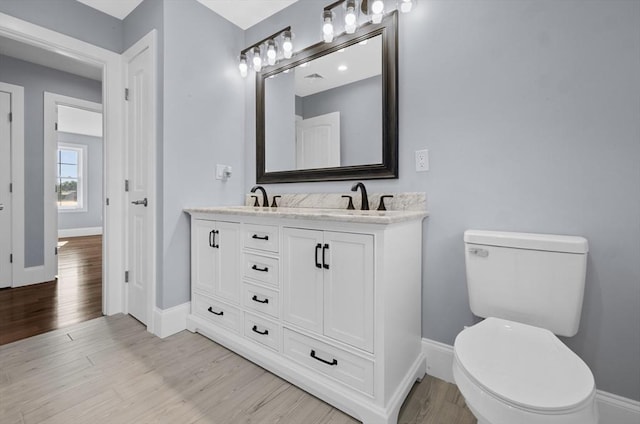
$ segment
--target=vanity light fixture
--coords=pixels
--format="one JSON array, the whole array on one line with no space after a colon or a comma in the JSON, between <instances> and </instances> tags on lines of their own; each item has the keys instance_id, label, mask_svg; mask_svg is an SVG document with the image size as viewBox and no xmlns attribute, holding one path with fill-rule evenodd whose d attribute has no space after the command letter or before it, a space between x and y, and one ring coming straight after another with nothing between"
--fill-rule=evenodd
<instances>
[{"instance_id":1,"label":"vanity light fixture","mask_svg":"<svg viewBox=\"0 0 640 424\"><path fill-rule=\"evenodd\" d=\"M293 54L293 45L292 41L293 35L289 26L242 50L240 54L239 68L240 74L243 78L247 76L250 63L255 72L260 72L264 66L272 66L276 64L279 58L279 54L286 59L290 59ZM248 57L252 58L249 63ZM265 52L265 56L263 59L263 52Z\"/></svg>"},{"instance_id":2,"label":"vanity light fixture","mask_svg":"<svg viewBox=\"0 0 640 424\"><path fill-rule=\"evenodd\" d=\"M374 0L371 5L371 19L372 23L376 24L381 23L384 12L384 1L382 0Z\"/></svg>"},{"instance_id":3,"label":"vanity light fixture","mask_svg":"<svg viewBox=\"0 0 640 424\"><path fill-rule=\"evenodd\" d=\"M276 61L276 55L277 57L275 42L274 40L269 40L267 46L268 44L267 51L267 63L271 66L275 65Z\"/></svg>"},{"instance_id":4,"label":"vanity light fixture","mask_svg":"<svg viewBox=\"0 0 640 424\"><path fill-rule=\"evenodd\" d=\"M241 75L243 78L247 76L248 71L248 67L246 55L247 54L243 53L240 56L239 70Z\"/></svg>"},{"instance_id":5,"label":"vanity light fixture","mask_svg":"<svg viewBox=\"0 0 640 424\"><path fill-rule=\"evenodd\" d=\"M394 10L399 10L404 13L410 12L415 5L417 0L339 0L324 7L323 16L323 38L326 43L333 42L335 31L333 19L334 17L333 10L339 6L344 4L344 31L348 34L354 34L358 26L358 20L363 21L358 18L359 10L365 15L369 16L369 20L374 24L380 24L385 14ZM395 6L388 4L392 2Z\"/></svg>"},{"instance_id":6,"label":"vanity light fixture","mask_svg":"<svg viewBox=\"0 0 640 424\"><path fill-rule=\"evenodd\" d=\"M292 40L292 36L290 31L284 31L283 34L283 41L282 45L283 55L285 59L289 59L292 57L293 47Z\"/></svg>"},{"instance_id":7,"label":"vanity light fixture","mask_svg":"<svg viewBox=\"0 0 640 424\"><path fill-rule=\"evenodd\" d=\"M354 33L357 27L357 15L356 4L355 0L346 0L346 10L344 19L345 21L345 29L346 33L350 34Z\"/></svg>"},{"instance_id":8,"label":"vanity light fixture","mask_svg":"<svg viewBox=\"0 0 640 424\"><path fill-rule=\"evenodd\" d=\"M323 33L323 38L326 43L329 43L333 41L334 34L333 19L333 12L329 9L330 10L325 9L323 13L323 21L324 21L322 29Z\"/></svg>"},{"instance_id":9,"label":"vanity light fixture","mask_svg":"<svg viewBox=\"0 0 640 424\"><path fill-rule=\"evenodd\" d=\"M255 47L253 51L253 57L252 61L253 65L253 69L257 72L260 72L262 68L262 62L261 51L260 47Z\"/></svg>"}]
</instances>

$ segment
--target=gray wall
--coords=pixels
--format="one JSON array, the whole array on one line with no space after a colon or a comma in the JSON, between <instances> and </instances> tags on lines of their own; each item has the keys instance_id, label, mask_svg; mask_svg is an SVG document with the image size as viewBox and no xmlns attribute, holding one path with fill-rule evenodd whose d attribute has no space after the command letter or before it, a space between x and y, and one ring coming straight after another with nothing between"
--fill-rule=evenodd
<instances>
[{"instance_id":1,"label":"gray wall","mask_svg":"<svg viewBox=\"0 0 640 424\"><path fill-rule=\"evenodd\" d=\"M338 111L340 115L340 144L341 156L340 161L342 166L382 163L382 94L381 75L369 78L302 98L302 110L304 119Z\"/></svg>"},{"instance_id":2,"label":"gray wall","mask_svg":"<svg viewBox=\"0 0 640 424\"><path fill-rule=\"evenodd\" d=\"M44 264L44 187L43 183L44 177L43 170L44 156L43 133L43 96L45 91L100 103L102 102L102 82L92 80L9 57L0 55L0 81L24 87L25 105L25 144L24 148L25 160L25 266L30 267Z\"/></svg>"},{"instance_id":3,"label":"gray wall","mask_svg":"<svg viewBox=\"0 0 640 424\"><path fill-rule=\"evenodd\" d=\"M265 82L265 121L266 125L265 138L266 152L265 159L267 171L279 171L296 169L296 120L295 72L281 73L274 78L268 78Z\"/></svg>"},{"instance_id":4,"label":"gray wall","mask_svg":"<svg viewBox=\"0 0 640 424\"><path fill-rule=\"evenodd\" d=\"M0 12L4 13L75 38L79 39L100 47L116 52L122 51L123 39L122 21L74 0L0 0Z\"/></svg>"},{"instance_id":5,"label":"gray wall","mask_svg":"<svg viewBox=\"0 0 640 424\"><path fill-rule=\"evenodd\" d=\"M166 0L164 14L164 131L162 172L163 176L163 238L161 247L163 274L159 284L159 307L167 308L190 300L190 228L189 219L183 208L190 206L240 204L244 198L243 160L244 80L239 75L237 65L240 50L244 47L243 31L194 0ZM231 165L233 169L233 177L225 182L215 179L215 164Z\"/></svg>"},{"instance_id":6,"label":"gray wall","mask_svg":"<svg viewBox=\"0 0 640 424\"><path fill-rule=\"evenodd\" d=\"M102 227L103 223L102 216L103 170L103 145L102 138L80 134L58 132L58 142L69 143L82 146L86 146L87 152L86 174L84 180L87 185L87 198L86 211L82 212L74 211L58 211L58 229L70 229L83 228Z\"/></svg>"},{"instance_id":7,"label":"gray wall","mask_svg":"<svg viewBox=\"0 0 640 424\"><path fill-rule=\"evenodd\" d=\"M420 3L413 13L400 16L399 45L400 179L367 182L370 191L426 191L431 215L424 223L423 304L423 336L451 345L461 328L476 321L469 310L465 278L462 233L467 228L583 235L589 240L590 248L583 316L579 333L565 342L592 368L599 389L640 401L640 190L640 54L640 1L565 1L436 0ZM247 45L289 24L295 33L296 50L319 41L321 11L326 2L303 0L246 31ZM255 105L252 82L248 81L246 93L246 191L255 181ZM269 192L347 192L350 182L268 185ZM432 170L427 173L414 173L414 151L429 148Z\"/></svg>"}]
</instances>

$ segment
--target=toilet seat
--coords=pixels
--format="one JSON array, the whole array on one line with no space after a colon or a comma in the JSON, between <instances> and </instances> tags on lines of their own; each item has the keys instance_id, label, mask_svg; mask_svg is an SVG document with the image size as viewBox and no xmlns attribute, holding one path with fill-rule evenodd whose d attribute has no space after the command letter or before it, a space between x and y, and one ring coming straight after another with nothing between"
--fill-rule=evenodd
<instances>
[{"instance_id":1,"label":"toilet seat","mask_svg":"<svg viewBox=\"0 0 640 424\"><path fill-rule=\"evenodd\" d=\"M538 414L566 414L582 408L588 403L592 403L595 392L595 382L591 372L585 363L548 330L497 318L487 319L461 332L456 339L454 345L455 362L459 372L464 373L473 384L512 407Z\"/></svg>"}]
</instances>

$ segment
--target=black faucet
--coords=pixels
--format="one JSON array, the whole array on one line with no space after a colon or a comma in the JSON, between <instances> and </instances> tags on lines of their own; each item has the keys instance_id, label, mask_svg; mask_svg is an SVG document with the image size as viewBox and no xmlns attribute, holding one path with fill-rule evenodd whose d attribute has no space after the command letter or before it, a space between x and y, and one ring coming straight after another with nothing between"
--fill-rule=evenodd
<instances>
[{"instance_id":1,"label":"black faucet","mask_svg":"<svg viewBox=\"0 0 640 424\"><path fill-rule=\"evenodd\" d=\"M263 201L262 204L263 207L267 207L269 206L268 197L266 191L263 187L258 185L259 186L255 186L250 190L253 194L254 193L259 190L260 191L262 192Z\"/></svg>"},{"instance_id":2,"label":"black faucet","mask_svg":"<svg viewBox=\"0 0 640 424\"><path fill-rule=\"evenodd\" d=\"M351 187L351 191L357 191L359 187L361 190L362 199L361 206L361 210L369 210L369 209L368 197L366 189L363 183L362 182L358 182Z\"/></svg>"}]
</instances>

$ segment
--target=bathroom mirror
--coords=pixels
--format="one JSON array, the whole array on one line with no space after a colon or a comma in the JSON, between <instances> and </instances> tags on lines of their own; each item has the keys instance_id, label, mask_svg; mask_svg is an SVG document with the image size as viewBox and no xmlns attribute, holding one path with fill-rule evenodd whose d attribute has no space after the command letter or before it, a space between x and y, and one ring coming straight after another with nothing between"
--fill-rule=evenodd
<instances>
[{"instance_id":1,"label":"bathroom mirror","mask_svg":"<svg viewBox=\"0 0 640 424\"><path fill-rule=\"evenodd\" d=\"M353 34L343 34L330 43L321 42L297 53L294 57L256 75L256 183L270 183L392 178L398 178L397 57L397 13L393 12L385 17L380 24L365 24Z\"/></svg>"}]
</instances>

